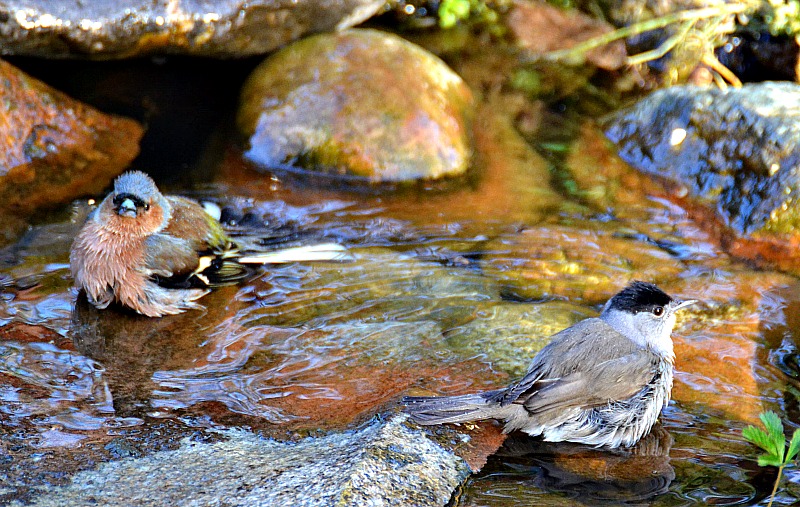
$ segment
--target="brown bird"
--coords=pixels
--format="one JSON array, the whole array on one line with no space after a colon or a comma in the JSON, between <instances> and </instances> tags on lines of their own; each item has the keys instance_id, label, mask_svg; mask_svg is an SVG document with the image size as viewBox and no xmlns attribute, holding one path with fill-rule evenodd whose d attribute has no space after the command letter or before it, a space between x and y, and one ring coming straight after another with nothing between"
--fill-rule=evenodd
<instances>
[{"instance_id":1,"label":"brown bird","mask_svg":"<svg viewBox=\"0 0 800 507\"><path fill-rule=\"evenodd\" d=\"M203 308L196 300L207 294L211 287L236 283L250 276L253 265L274 264L301 261L342 261L351 258L343 246L329 243L267 251L251 238L236 238L246 249L234 242L215 216L211 215L199 202L183 197L162 195L150 177L140 171L123 173L115 181L113 190L89 216L73 243L70 254L71 271L77 287L84 289L90 302L98 308L107 308L113 301L149 317L178 314L186 310Z\"/></svg>"}]
</instances>

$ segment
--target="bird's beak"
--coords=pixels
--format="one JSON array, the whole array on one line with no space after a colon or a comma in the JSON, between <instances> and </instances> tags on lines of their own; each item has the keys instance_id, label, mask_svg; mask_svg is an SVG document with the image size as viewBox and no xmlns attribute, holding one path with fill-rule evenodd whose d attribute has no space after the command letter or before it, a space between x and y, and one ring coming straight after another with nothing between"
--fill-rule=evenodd
<instances>
[{"instance_id":1,"label":"bird's beak","mask_svg":"<svg viewBox=\"0 0 800 507\"><path fill-rule=\"evenodd\" d=\"M119 215L123 216L132 217L136 217L136 206L132 199L126 197L119 205L116 210Z\"/></svg>"},{"instance_id":2,"label":"bird's beak","mask_svg":"<svg viewBox=\"0 0 800 507\"><path fill-rule=\"evenodd\" d=\"M699 300L689 299L691 300L686 300L677 302L673 308L673 311L676 311L686 307L690 306L699 302Z\"/></svg>"}]
</instances>

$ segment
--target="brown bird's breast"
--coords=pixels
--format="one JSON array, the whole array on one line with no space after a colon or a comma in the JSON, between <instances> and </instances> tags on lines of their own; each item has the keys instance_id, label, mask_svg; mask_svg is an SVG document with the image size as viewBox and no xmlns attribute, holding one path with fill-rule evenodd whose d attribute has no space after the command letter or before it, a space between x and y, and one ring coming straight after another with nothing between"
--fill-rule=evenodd
<instances>
[{"instance_id":1,"label":"brown bird's breast","mask_svg":"<svg viewBox=\"0 0 800 507\"><path fill-rule=\"evenodd\" d=\"M85 290L92 300L101 301L108 297L108 291L113 292L113 297L124 304L134 303L144 296L144 285L147 279L137 266L142 266L144 261L144 237L126 237L104 228L92 220L86 223L74 242L70 255L71 270L77 285Z\"/></svg>"}]
</instances>

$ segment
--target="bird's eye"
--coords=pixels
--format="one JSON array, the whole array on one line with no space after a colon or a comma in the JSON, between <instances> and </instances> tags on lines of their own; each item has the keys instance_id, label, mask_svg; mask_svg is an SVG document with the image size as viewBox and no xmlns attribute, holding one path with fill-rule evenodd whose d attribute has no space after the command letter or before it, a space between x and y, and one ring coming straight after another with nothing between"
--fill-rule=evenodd
<instances>
[{"instance_id":1,"label":"bird's eye","mask_svg":"<svg viewBox=\"0 0 800 507\"><path fill-rule=\"evenodd\" d=\"M659 317L663 315L664 313L664 308L661 306L657 306L653 308L652 312L655 316Z\"/></svg>"},{"instance_id":2,"label":"bird's eye","mask_svg":"<svg viewBox=\"0 0 800 507\"><path fill-rule=\"evenodd\" d=\"M148 211L150 207L150 204L146 203L143 205L143 209L146 211Z\"/></svg>"}]
</instances>

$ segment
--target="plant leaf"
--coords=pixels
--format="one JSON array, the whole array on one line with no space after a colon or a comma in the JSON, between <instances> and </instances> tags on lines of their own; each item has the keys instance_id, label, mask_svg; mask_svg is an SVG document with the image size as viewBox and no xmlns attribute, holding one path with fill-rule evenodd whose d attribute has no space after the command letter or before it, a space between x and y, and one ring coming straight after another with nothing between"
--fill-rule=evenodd
<instances>
[{"instance_id":1,"label":"plant leaf","mask_svg":"<svg viewBox=\"0 0 800 507\"><path fill-rule=\"evenodd\" d=\"M767 450L776 457L783 463L786 448L783 424L778 415L772 411L767 411L760 414L760 419L764 424L771 440L771 448Z\"/></svg>"},{"instance_id":2,"label":"plant leaf","mask_svg":"<svg viewBox=\"0 0 800 507\"><path fill-rule=\"evenodd\" d=\"M783 462L775 456L766 454L763 454L758 457L758 465L763 467L766 466L772 466L779 467L783 465Z\"/></svg>"},{"instance_id":3,"label":"plant leaf","mask_svg":"<svg viewBox=\"0 0 800 507\"><path fill-rule=\"evenodd\" d=\"M771 455L774 454L773 449L773 439L763 430L751 425L743 429L742 434L745 439L765 451Z\"/></svg>"},{"instance_id":4,"label":"plant leaf","mask_svg":"<svg viewBox=\"0 0 800 507\"><path fill-rule=\"evenodd\" d=\"M793 434L788 450L785 457L785 462L787 463L793 460L800 450L800 429L796 429Z\"/></svg>"}]
</instances>

